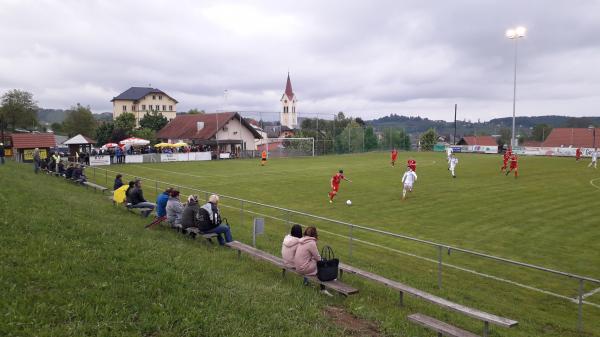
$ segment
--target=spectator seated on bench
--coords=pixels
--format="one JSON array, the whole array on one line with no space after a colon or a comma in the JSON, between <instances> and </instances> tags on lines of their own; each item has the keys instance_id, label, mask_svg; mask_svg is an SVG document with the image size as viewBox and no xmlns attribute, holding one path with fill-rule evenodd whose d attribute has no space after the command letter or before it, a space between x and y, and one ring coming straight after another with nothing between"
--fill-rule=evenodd
<instances>
[{"instance_id":1,"label":"spectator seated on bench","mask_svg":"<svg viewBox=\"0 0 600 337\"><path fill-rule=\"evenodd\" d=\"M83 182L87 181L84 171L84 165L76 164L72 174L72 178L71 179L80 184L83 184Z\"/></svg>"},{"instance_id":2,"label":"spectator seated on bench","mask_svg":"<svg viewBox=\"0 0 600 337\"><path fill-rule=\"evenodd\" d=\"M311 226L305 229L304 235L299 241L294 257L294 266L296 271L302 275L313 276L317 275L317 261L321 260L321 257L318 251L317 244L318 236L316 228ZM321 292L328 296L334 296L328 292L321 283ZM303 283L308 284L308 280L305 278Z\"/></svg>"},{"instance_id":3,"label":"spectator seated on bench","mask_svg":"<svg viewBox=\"0 0 600 337\"><path fill-rule=\"evenodd\" d=\"M148 200L144 199L142 187L142 181L139 179L135 180L133 188L129 189L127 194L127 198L131 205L128 204L128 208L135 208L144 209L141 216L148 217L151 212L155 209L155 204L147 201Z\"/></svg>"},{"instance_id":4,"label":"spectator seated on bench","mask_svg":"<svg viewBox=\"0 0 600 337\"><path fill-rule=\"evenodd\" d=\"M124 183L122 181L122 176L121 174L117 174L114 181L113 190L115 191L124 185Z\"/></svg>"},{"instance_id":5,"label":"spectator seated on bench","mask_svg":"<svg viewBox=\"0 0 600 337\"><path fill-rule=\"evenodd\" d=\"M230 228L228 224L223 224L219 208L218 209L219 196L214 194L209 197L209 202L202 206L202 209L205 210L208 215L208 219L204 218L204 221L201 221L199 225L201 232L206 233L212 233L217 234L218 243L223 246L226 242L228 243L233 241Z\"/></svg>"},{"instance_id":6,"label":"spectator seated on bench","mask_svg":"<svg viewBox=\"0 0 600 337\"><path fill-rule=\"evenodd\" d=\"M291 233L285 236L283 241L281 250L282 257L286 267L290 268L294 268L294 259L299 242L302 237L302 227L297 224L292 226Z\"/></svg>"},{"instance_id":7,"label":"spectator seated on bench","mask_svg":"<svg viewBox=\"0 0 600 337\"><path fill-rule=\"evenodd\" d=\"M167 221L171 226L173 228L181 228L183 209L184 211L184 206L181 202L179 198L180 192L173 189L170 194L169 198L166 205L166 211Z\"/></svg>"},{"instance_id":8,"label":"spectator seated on bench","mask_svg":"<svg viewBox=\"0 0 600 337\"><path fill-rule=\"evenodd\" d=\"M74 171L74 167L73 163L70 163L65 171L65 178L68 179L72 179L73 171Z\"/></svg>"}]
</instances>

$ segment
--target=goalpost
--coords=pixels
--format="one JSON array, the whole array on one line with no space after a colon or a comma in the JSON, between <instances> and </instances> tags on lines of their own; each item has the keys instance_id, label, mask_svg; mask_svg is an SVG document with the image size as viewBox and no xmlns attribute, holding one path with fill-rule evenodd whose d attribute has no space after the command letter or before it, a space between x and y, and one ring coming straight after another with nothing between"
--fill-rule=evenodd
<instances>
[{"instance_id":1,"label":"goalpost","mask_svg":"<svg viewBox=\"0 0 600 337\"><path fill-rule=\"evenodd\" d=\"M315 156L315 143L314 138L304 138L293 137L289 138L266 138L260 143L258 145L264 148L267 153L267 157L280 157Z\"/></svg>"}]
</instances>

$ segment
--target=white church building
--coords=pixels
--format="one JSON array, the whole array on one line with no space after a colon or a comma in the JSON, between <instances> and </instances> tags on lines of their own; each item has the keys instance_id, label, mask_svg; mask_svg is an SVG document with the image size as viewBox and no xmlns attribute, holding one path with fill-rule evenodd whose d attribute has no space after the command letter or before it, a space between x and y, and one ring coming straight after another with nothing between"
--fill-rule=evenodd
<instances>
[{"instance_id":1,"label":"white church building","mask_svg":"<svg viewBox=\"0 0 600 337\"><path fill-rule=\"evenodd\" d=\"M297 100L292 88L290 77L288 73L285 91L280 101L282 105L282 110L280 113L280 124L283 128L284 126L292 130L298 128L298 122L296 110L296 104Z\"/></svg>"}]
</instances>

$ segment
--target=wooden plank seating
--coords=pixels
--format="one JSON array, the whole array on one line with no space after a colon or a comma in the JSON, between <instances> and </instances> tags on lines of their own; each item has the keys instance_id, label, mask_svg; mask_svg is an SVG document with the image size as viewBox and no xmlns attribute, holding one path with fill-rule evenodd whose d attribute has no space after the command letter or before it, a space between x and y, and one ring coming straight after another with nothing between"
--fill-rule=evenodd
<instances>
[{"instance_id":1,"label":"wooden plank seating","mask_svg":"<svg viewBox=\"0 0 600 337\"><path fill-rule=\"evenodd\" d=\"M408 316L408 320L424 327L435 331L438 333L438 337L444 336L457 337L479 337L479 336L468 331L463 330L425 315L418 313Z\"/></svg>"},{"instance_id":2,"label":"wooden plank seating","mask_svg":"<svg viewBox=\"0 0 600 337\"><path fill-rule=\"evenodd\" d=\"M86 181L82 183L87 187L90 187L95 189L93 190L98 190L102 192L103 193L109 189L105 187L94 183L88 182L90 181Z\"/></svg>"},{"instance_id":3,"label":"wooden plank seating","mask_svg":"<svg viewBox=\"0 0 600 337\"><path fill-rule=\"evenodd\" d=\"M282 269L282 276L285 276L286 271L288 271L304 277L292 268L287 267L281 258L247 245L238 241L234 241L225 245L237 251L239 256L243 252L255 258L269 262ZM321 281L315 276L305 276L310 282L322 285L326 288L337 292L345 296L346 296L358 293L358 289L352 287L343 283L338 280L330 281Z\"/></svg>"},{"instance_id":4,"label":"wooden plank seating","mask_svg":"<svg viewBox=\"0 0 600 337\"><path fill-rule=\"evenodd\" d=\"M198 236L200 236L205 239L209 242L212 243L212 238L218 237L217 236L217 234L213 233L203 233L197 228L193 227L189 227L185 229L184 228L183 233L189 236L194 239Z\"/></svg>"},{"instance_id":5,"label":"wooden plank seating","mask_svg":"<svg viewBox=\"0 0 600 337\"><path fill-rule=\"evenodd\" d=\"M345 272L353 274L382 284L400 292L400 305L403 305L403 294L407 293L447 309L453 310L484 322L484 332L483 336L487 337L489 332L489 323L499 326L509 328L518 325L518 321L494 315L475 309L464 306L439 297L395 281L386 278L376 274L369 272L341 263L340 264L340 276Z\"/></svg>"}]
</instances>

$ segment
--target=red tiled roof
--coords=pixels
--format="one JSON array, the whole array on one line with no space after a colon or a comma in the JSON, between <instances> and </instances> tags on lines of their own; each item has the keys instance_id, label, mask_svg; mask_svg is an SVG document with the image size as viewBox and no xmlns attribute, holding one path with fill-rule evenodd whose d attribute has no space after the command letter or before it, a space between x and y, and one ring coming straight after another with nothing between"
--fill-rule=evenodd
<instances>
[{"instance_id":1,"label":"red tiled roof","mask_svg":"<svg viewBox=\"0 0 600 337\"><path fill-rule=\"evenodd\" d=\"M292 88L291 81L288 72L287 80L286 84L285 95L287 95L288 99L292 99L294 95Z\"/></svg>"},{"instance_id":2,"label":"red tiled roof","mask_svg":"<svg viewBox=\"0 0 600 337\"><path fill-rule=\"evenodd\" d=\"M593 135L594 133L594 129L584 128L554 128L543 144L544 147L560 147L562 146L567 147L571 146L576 147L593 147L594 143ZM596 128L595 131L596 134L595 145L600 147L600 128Z\"/></svg>"},{"instance_id":3,"label":"red tiled roof","mask_svg":"<svg viewBox=\"0 0 600 337\"><path fill-rule=\"evenodd\" d=\"M496 146L498 145L494 137L488 136L469 136L461 138L461 144L463 140L466 145L473 145L492 146Z\"/></svg>"},{"instance_id":4,"label":"red tiled roof","mask_svg":"<svg viewBox=\"0 0 600 337\"><path fill-rule=\"evenodd\" d=\"M13 148L29 149L36 148L51 148L56 147L55 135L51 133L15 133L11 135L12 139Z\"/></svg>"},{"instance_id":5,"label":"red tiled roof","mask_svg":"<svg viewBox=\"0 0 600 337\"><path fill-rule=\"evenodd\" d=\"M214 137L217 132L217 125L220 128L227 124L231 119L236 118L241 120L242 124L252 132L256 138L261 138L260 134L244 119L236 112L222 112L224 113L205 114L179 115L174 119L169 122L166 126L157 133L157 138L164 139L187 139L208 140ZM197 129L197 122L204 122L204 127L199 132Z\"/></svg>"}]
</instances>

